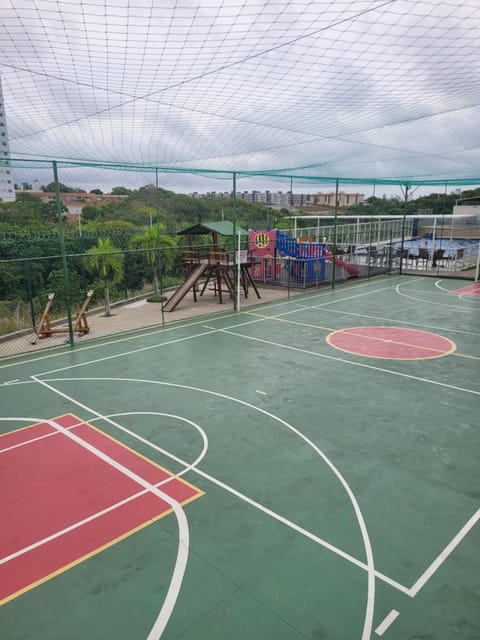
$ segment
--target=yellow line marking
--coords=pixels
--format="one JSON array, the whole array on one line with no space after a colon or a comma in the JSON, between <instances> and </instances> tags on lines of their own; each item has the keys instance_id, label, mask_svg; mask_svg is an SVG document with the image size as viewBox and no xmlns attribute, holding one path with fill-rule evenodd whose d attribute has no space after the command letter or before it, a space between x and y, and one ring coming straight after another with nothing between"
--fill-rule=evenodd
<instances>
[{"instance_id":1,"label":"yellow line marking","mask_svg":"<svg viewBox=\"0 0 480 640\"><path fill-rule=\"evenodd\" d=\"M16 598L34 588L41 585L103 551L132 535L153 523L172 513L173 509L170 508L165 511L112 540L86 554L36 581L11 594L0 601L0 606ZM201 496L197 495L190 498L180 503L182 506Z\"/></svg>"},{"instance_id":2,"label":"yellow line marking","mask_svg":"<svg viewBox=\"0 0 480 640\"><path fill-rule=\"evenodd\" d=\"M173 508L170 508L165 511L112 540L86 554L36 581L11 594L0 601L0 606L16 598L34 588L41 585L59 575L130 536L153 523L163 518L173 512ZM85 425L108 438L123 448L127 450L163 471L169 476L176 479L185 485L195 490L196 494L179 503L182 507L191 502L204 495L206 493L194 485L179 477L147 457L138 452L91 424L72 413L69 413L49 419L54 421L67 416L73 416L80 423L73 427ZM11 431L10 433L24 429L30 428L43 423L43 421L32 425Z\"/></svg>"},{"instance_id":3,"label":"yellow line marking","mask_svg":"<svg viewBox=\"0 0 480 640\"><path fill-rule=\"evenodd\" d=\"M85 425L99 433L133 454L159 469L171 477L174 478L193 489L200 495L196 496L199 497L205 494L205 492L172 472L134 449L130 447L101 429L80 418L80 417L75 414L71 413L65 415L71 415L81 422L78 426Z\"/></svg>"},{"instance_id":4,"label":"yellow line marking","mask_svg":"<svg viewBox=\"0 0 480 640\"><path fill-rule=\"evenodd\" d=\"M453 354L456 349L456 344L448 338L441 336L440 337L450 343L450 350L446 351L441 351L437 348L420 345L412 344L395 340L382 338L378 336L365 335L361 333L356 333L354 330L362 328L352 327L334 331L326 337L326 341L331 347L346 353L379 359L398 360L410 361L428 359L434 359L447 356ZM410 357L397 356L393 355L389 356L379 356L371 354L364 354L341 347L332 343L331 338L337 334L347 334L352 336L359 337L369 340L375 340L386 343L386 342L408 347L416 348L436 353L439 355L430 355ZM421 331L416 329L412 330L399 327L402 331L413 331L438 337L438 335L431 332ZM382 328L393 329L398 327L382 326L375 326L375 328Z\"/></svg>"},{"instance_id":5,"label":"yellow line marking","mask_svg":"<svg viewBox=\"0 0 480 640\"><path fill-rule=\"evenodd\" d=\"M0 437L6 436L19 431L29 429L39 425L46 424L52 429L47 423L46 421L41 421L43 422L36 422L36 423L17 428L4 433L0 434ZM51 418L51 420L56 420L60 418L66 417L68 415L74 415L72 414L63 414L55 418ZM14 417L12 417L12 421L16 421Z\"/></svg>"},{"instance_id":6,"label":"yellow line marking","mask_svg":"<svg viewBox=\"0 0 480 640\"><path fill-rule=\"evenodd\" d=\"M331 335L339 334L343 333L368 340L375 340L381 342L422 349L446 355L444 350L419 344L414 344L397 340L383 338L379 336L367 335L361 333L357 333L351 329L340 329L333 332ZM443 339L451 343L450 345L455 347L454 343L450 339L440 336ZM437 336L437 334L422 331L421 333ZM395 327L377 327L380 328L397 328ZM414 331L419 332L419 330L411 330ZM402 330L406 331L409 329L404 329Z\"/></svg>"},{"instance_id":7,"label":"yellow line marking","mask_svg":"<svg viewBox=\"0 0 480 640\"><path fill-rule=\"evenodd\" d=\"M213 320L229 319L233 316L238 317L252 312L242 310L236 313L232 311L219 317L214 313L206 314L198 320L188 322L188 319L180 320L175 320L165 326L151 325L151 327L157 327L152 331L144 331L150 327L132 329L115 335L124 336L103 342L104 337L99 336L91 340L96 343L80 347L75 344L75 350L63 350L59 353L51 353L33 358L28 358L28 354L16 354L3 359L8 360L19 358L27 358L18 362L10 362L0 365L0 369L16 366L50 358L59 357L98 347L101 347L139 338L147 337L154 334L177 329L188 328L205 322L207 317ZM259 303L264 309L268 309L287 304L292 301L286 298L266 304ZM327 291L317 294L298 294L301 300L307 300L328 295L331 291ZM361 285L357 284L346 284L341 286L341 290L368 285L371 283L367 282ZM58 345L49 349L65 349L65 345ZM130 335L141 331L140 335ZM185 322L185 324L177 324L177 323Z\"/></svg>"},{"instance_id":8,"label":"yellow line marking","mask_svg":"<svg viewBox=\"0 0 480 640\"><path fill-rule=\"evenodd\" d=\"M278 322L281 322L298 325L329 331L335 331L335 329L330 327L325 327L320 325L312 324L304 322L291 320L274 316L270 316L257 313L253 312L246 312L247 315L257 316L265 319L274 320Z\"/></svg>"},{"instance_id":9,"label":"yellow line marking","mask_svg":"<svg viewBox=\"0 0 480 640\"><path fill-rule=\"evenodd\" d=\"M380 359L394 359L409 360L432 359L449 355L456 355L478 359L476 356L464 356L456 353L457 344L450 339L440 335L440 337L450 343L451 347L450 350L445 352L435 348L421 345L415 345L405 342L397 341L353 332L352 330L357 328L334 329L330 327L286 319L263 315L253 312L246 312L247 314L256 316L271 320L304 326L333 332L326 338L327 343L334 348L355 355L363 355L366 357L374 357ZM339 333L348 333L351 335L368 339L376 340L436 352L440 355L423 357L405 358L382 356L375 356L367 354L362 354L339 347L331 343L330 336ZM423 331L416 329L406 329L402 327L397 327L405 331L414 331L437 337L439 335L432 332ZM377 327L384 328L383 324ZM397 328L388 326L387 328ZM377 325L371 325L376 327Z\"/></svg>"}]
</instances>

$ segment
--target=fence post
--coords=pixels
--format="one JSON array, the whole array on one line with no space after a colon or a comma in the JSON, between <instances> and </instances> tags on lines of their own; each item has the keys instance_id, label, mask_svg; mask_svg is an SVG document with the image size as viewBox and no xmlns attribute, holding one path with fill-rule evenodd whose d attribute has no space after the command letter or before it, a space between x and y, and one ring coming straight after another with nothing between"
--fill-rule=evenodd
<instances>
[{"instance_id":1,"label":"fence post","mask_svg":"<svg viewBox=\"0 0 480 640\"><path fill-rule=\"evenodd\" d=\"M232 203L233 223L233 276L234 274L233 283L234 309L236 313L239 309L239 302L238 297L239 293L238 288L238 283L237 270L240 268L237 259L237 221L236 198L236 172L233 172L232 176L233 180L233 199Z\"/></svg>"},{"instance_id":2,"label":"fence post","mask_svg":"<svg viewBox=\"0 0 480 640\"><path fill-rule=\"evenodd\" d=\"M332 259L332 289L336 288L335 287L336 264L337 244L337 219L339 204L339 198L338 200L339 192L339 180L337 177L336 182L335 207L334 214L333 244Z\"/></svg>"},{"instance_id":3,"label":"fence post","mask_svg":"<svg viewBox=\"0 0 480 640\"><path fill-rule=\"evenodd\" d=\"M406 213L406 208L408 200L408 183L405 187L404 213L403 217L402 232L401 244L400 253L400 257L399 274L402 275L403 267L403 257L404 249L405 233Z\"/></svg>"},{"instance_id":4,"label":"fence post","mask_svg":"<svg viewBox=\"0 0 480 640\"><path fill-rule=\"evenodd\" d=\"M70 345L74 346L74 338L72 321L71 304L67 262L65 244L63 218L62 206L60 196L57 166L57 162L53 160L53 168L55 191L55 195L56 209L59 228L59 236L65 287L65 292L69 338Z\"/></svg>"},{"instance_id":5,"label":"fence post","mask_svg":"<svg viewBox=\"0 0 480 640\"><path fill-rule=\"evenodd\" d=\"M24 262L25 266L25 271L27 283L27 291L29 299L29 303L31 316L33 330L35 331L36 325L35 313L34 309L33 298L32 282L30 264L29 254L28 247L28 242L25 237L23 240L23 249L25 260Z\"/></svg>"}]
</instances>

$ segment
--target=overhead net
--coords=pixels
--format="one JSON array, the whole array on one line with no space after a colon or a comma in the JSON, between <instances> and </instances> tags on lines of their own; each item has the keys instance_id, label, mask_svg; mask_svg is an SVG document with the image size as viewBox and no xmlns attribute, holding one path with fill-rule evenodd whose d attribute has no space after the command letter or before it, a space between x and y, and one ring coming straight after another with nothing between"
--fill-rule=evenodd
<instances>
[{"instance_id":1,"label":"overhead net","mask_svg":"<svg viewBox=\"0 0 480 640\"><path fill-rule=\"evenodd\" d=\"M3 0L0 9L0 68L11 158L36 158L149 164L166 168L235 171L309 177L330 176L426 181L477 178L480 156L478 130L480 94L480 77L473 72L480 63L480 4L475 0L325 0L301 1L211 0L204 2L137 0L82 0L74 3L61 0Z\"/></svg>"}]
</instances>

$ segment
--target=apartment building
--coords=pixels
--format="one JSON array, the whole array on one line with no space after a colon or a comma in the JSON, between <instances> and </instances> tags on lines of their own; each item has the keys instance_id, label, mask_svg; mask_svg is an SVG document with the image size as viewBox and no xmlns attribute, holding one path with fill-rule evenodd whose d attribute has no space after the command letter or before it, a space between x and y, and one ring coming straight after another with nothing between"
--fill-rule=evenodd
<instances>
[{"instance_id":1,"label":"apartment building","mask_svg":"<svg viewBox=\"0 0 480 640\"><path fill-rule=\"evenodd\" d=\"M336 193L335 191L325 193L321 192L309 195L309 204L313 205L325 205L335 207ZM364 194L358 193L348 193L341 190L338 194L338 202L340 207L345 207L364 202Z\"/></svg>"},{"instance_id":2,"label":"apartment building","mask_svg":"<svg viewBox=\"0 0 480 640\"><path fill-rule=\"evenodd\" d=\"M336 192L308 194L286 191L256 191L258 190L248 191L247 190L237 192L236 197L241 200L273 206L288 208L291 206L296 207L335 207ZM364 198L364 194L358 193L348 193L343 191L338 193L339 206L344 207L363 202ZM203 194L196 192L188 194L195 198L231 198L232 192L219 192L211 191Z\"/></svg>"},{"instance_id":3,"label":"apartment building","mask_svg":"<svg viewBox=\"0 0 480 640\"><path fill-rule=\"evenodd\" d=\"M10 166L9 155L8 134L6 120L2 87L0 77L0 202L10 202L15 200L15 190Z\"/></svg>"}]
</instances>

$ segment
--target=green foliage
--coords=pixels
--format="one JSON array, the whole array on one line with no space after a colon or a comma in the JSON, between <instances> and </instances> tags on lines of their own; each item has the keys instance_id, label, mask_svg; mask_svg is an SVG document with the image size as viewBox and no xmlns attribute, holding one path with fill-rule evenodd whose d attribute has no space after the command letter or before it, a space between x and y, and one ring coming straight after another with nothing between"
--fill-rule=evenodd
<instances>
[{"instance_id":1,"label":"green foliage","mask_svg":"<svg viewBox=\"0 0 480 640\"><path fill-rule=\"evenodd\" d=\"M117 283L121 282L123 275L123 265L124 257L113 244L110 238L99 238L96 246L91 248L86 253L85 261L87 270L99 276L104 282Z\"/></svg>"},{"instance_id":2,"label":"green foliage","mask_svg":"<svg viewBox=\"0 0 480 640\"><path fill-rule=\"evenodd\" d=\"M119 187L115 187L111 190L111 194L114 195L131 195L132 191L124 187L120 186Z\"/></svg>"},{"instance_id":3,"label":"green foliage","mask_svg":"<svg viewBox=\"0 0 480 640\"><path fill-rule=\"evenodd\" d=\"M97 283L99 296L106 295L105 287L116 297L147 290L162 276L162 287L179 285L183 277L180 248L186 245L186 238L176 233L198 222L233 220L232 199L193 198L147 184L136 191L117 186L112 192L126 197L101 207L85 204L81 218L82 238L71 237L78 232L77 222L66 227L66 245L71 297L76 305L83 299L86 290ZM56 292L56 311L62 312L65 293L55 202L45 203L38 197L22 190L14 202L0 203L0 232L17 239L0 241L0 299L12 313L29 323L29 300L33 296L36 310L43 308L46 294L51 290ZM436 215L450 214L457 199L480 198L480 189L471 189L461 193L434 193L411 200L405 205L399 198L371 197L361 204L348 207L348 213L358 215L412 214L421 211L430 211ZM289 211L238 199L236 203L237 223L244 228L267 228L292 229L294 222L288 219ZM211 235L194 239L197 246L211 243ZM232 239L224 237L220 242L231 251ZM311 225L311 221L296 220L298 229ZM62 184L62 191L72 192L76 190ZM106 235L105 239L97 242L97 234ZM22 319L8 326L20 327Z\"/></svg>"},{"instance_id":4,"label":"green foliage","mask_svg":"<svg viewBox=\"0 0 480 640\"><path fill-rule=\"evenodd\" d=\"M176 243L172 237L161 232L165 230L165 225L159 224L148 228L143 235L133 237L130 244L132 248L140 248L145 250L144 256L153 269L154 289L158 291L158 278L160 266L160 257L163 257L163 270L172 268L175 260L175 254L174 250Z\"/></svg>"},{"instance_id":5,"label":"green foliage","mask_svg":"<svg viewBox=\"0 0 480 640\"><path fill-rule=\"evenodd\" d=\"M53 270L49 273L46 282L46 292L55 292L55 303L57 308L59 303L62 305L62 311L66 310L66 302L67 298L66 293L64 273L63 268ZM68 274L70 301L73 306L77 307L83 302L86 292L82 286L82 279L80 273L70 269Z\"/></svg>"},{"instance_id":6,"label":"green foliage","mask_svg":"<svg viewBox=\"0 0 480 640\"><path fill-rule=\"evenodd\" d=\"M87 205L82 208L81 218L83 222L102 220L104 219L104 209L101 207L97 207L93 205Z\"/></svg>"},{"instance_id":7,"label":"green foliage","mask_svg":"<svg viewBox=\"0 0 480 640\"><path fill-rule=\"evenodd\" d=\"M167 297L165 296L151 296L146 299L148 303L149 302L155 303L159 303L163 302L167 300Z\"/></svg>"},{"instance_id":8,"label":"green foliage","mask_svg":"<svg viewBox=\"0 0 480 640\"><path fill-rule=\"evenodd\" d=\"M85 191L81 189L74 187L70 187L65 185L61 183L58 183L59 191L63 193L73 193L78 192L85 193ZM55 182L52 182L47 185L41 187L43 192L55 192Z\"/></svg>"},{"instance_id":9,"label":"green foliage","mask_svg":"<svg viewBox=\"0 0 480 640\"><path fill-rule=\"evenodd\" d=\"M347 208L348 214L351 215L403 215L403 203L397 198L390 198L384 197L380 198L373 196L371 196L362 203L355 204Z\"/></svg>"},{"instance_id":10,"label":"green foliage","mask_svg":"<svg viewBox=\"0 0 480 640\"><path fill-rule=\"evenodd\" d=\"M50 210L40 198L27 193L19 193L15 201L11 202L0 203L0 222L2 226L6 226L11 229L19 227L23 229L28 228L41 228L42 226L54 223L54 219Z\"/></svg>"},{"instance_id":11,"label":"green foliage","mask_svg":"<svg viewBox=\"0 0 480 640\"><path fill-rule=\"evenodd\" d=\"M96 246L92 247L86 252L85 263L87 270L100 278L103 283L104 289L105 311L106 316L111 316L110 301L110 286L122 282L124 271L123 267L124 263L124 255L118 251L109 238L99 238Z\"/></svg>"}]
</instances>

